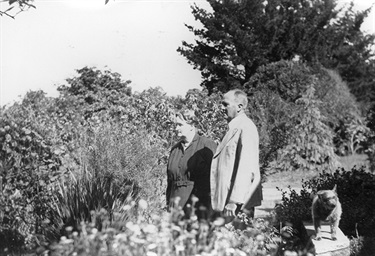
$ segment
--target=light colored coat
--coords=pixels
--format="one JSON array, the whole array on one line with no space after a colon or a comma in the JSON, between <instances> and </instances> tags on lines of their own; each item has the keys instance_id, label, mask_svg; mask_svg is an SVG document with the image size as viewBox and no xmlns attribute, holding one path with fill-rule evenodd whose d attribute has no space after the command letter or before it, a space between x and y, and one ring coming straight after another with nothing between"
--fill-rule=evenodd
<instances>
[{"instance_id":1,"label":"light colored coat","mask_svg":"<svg viewBox=\"0 0 375 256\"><path fill-rule=\"evenodd\" d=\"M247 205L260 183L259 158L259 137L257 129L253 122L243 113L233 119L229 122L229 129L217 149L212 161L210 182L211 188L211 201L213 210L222 211L227 203L235 203L244 204L243 209Z\"/></svg>"}]
</instances>

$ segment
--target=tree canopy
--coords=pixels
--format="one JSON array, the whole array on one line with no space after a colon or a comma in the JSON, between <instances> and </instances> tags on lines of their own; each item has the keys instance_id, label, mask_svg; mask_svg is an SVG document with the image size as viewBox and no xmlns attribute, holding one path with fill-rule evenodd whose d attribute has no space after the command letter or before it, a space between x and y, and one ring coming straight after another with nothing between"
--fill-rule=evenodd
<instances>
[{"instance_id":1,"label":"tree canopy","mask_svg":"<svg viewBox=\"0 0 375 256\"><path fill-rule=\"evenodd\" d=\"M211 92L215 89L226 90L235 87L240 87L249 80L259 67L266 64L283 60L299 59L308 63L320 63L326 68L338 70L339 74L348 82L351 89L359 99L366 102L375 100L368 91L374 92L375 64L374 53L371 49L374 45L375 35L368 35L361 31L361 26L372 8L356 12L353 3L345 7L339 8L336 0L280 0L270 1L256 0L228 1L207 0L214 11L210 12L196 5L192 6L192 13L196 19L202 23L203 28L196 28L187 24L186 27L198 38L193 44L183 41L178 50L195 68L201 71L203 80L201 84Z\"/></svg>"}]
</instances>

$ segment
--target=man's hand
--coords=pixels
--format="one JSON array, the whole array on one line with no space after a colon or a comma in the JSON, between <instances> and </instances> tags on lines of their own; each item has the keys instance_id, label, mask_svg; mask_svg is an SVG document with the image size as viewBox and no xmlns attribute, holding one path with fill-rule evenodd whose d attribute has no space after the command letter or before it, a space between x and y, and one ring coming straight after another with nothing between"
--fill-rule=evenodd
<instances>
[{"instance_id":1,"label":"man's hand","mask_svg":"<svg viewBox=\"0 0 375 256\"><path fill-rule=\"evenodd\" d=\"M235 217L236 215L235 211L237 207L238 206L234 203L228 203L224 208L224 216L231 216Z\"/></svg>"}]
</instances>

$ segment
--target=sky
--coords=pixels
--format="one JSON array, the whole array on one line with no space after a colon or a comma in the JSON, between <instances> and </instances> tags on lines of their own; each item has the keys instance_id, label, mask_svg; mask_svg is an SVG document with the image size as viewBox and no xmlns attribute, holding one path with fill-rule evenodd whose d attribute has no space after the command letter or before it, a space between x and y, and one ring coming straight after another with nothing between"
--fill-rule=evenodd
<instances>
[{"instance_id":1,"label":"sky","mask_svg":"<svg viewBox=\"0 0 375 256\"><path fill-rule=\"evenodd\" d=\"M201 7L209 9L209 4L204 0L109 0L108 5L104 4L105 0L38 0L34 1L36 8L18 14L15 19L0 15L0 106L7 105L19 100L30 90L43 90L49 96L57 96L57 87L62 84L66 84L66 79L77 76L76 70L87 66L119 73L124 81L130 80L133 91L141 91L150 87L160 86L168 95L179 95L184 96L188 89L200 88L201 77L199 70L194 70L192 65L188 64L186 59L176 51L183 41L194 43L194 36L183 24L198 26L200 25L193 17L190 6L194 3ZM363 28L367 33L375 33L375 10L365 21ZM361 10L370 7L375 0L354 0L355 7ZM6 7L6 3L0 3L1 11ZM338 0L343 5L348 0Z\"/></svg>"}]
</instances>

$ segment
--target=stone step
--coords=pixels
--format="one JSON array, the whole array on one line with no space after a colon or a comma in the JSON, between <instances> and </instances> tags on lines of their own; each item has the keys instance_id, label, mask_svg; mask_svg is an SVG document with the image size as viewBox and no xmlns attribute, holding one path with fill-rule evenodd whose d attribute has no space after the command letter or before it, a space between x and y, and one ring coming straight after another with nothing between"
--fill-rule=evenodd
<instances>
[{"instance_id":1,"label":"stone step","mask_svg":"<svg viewBox=\"0 0 375 256\"><path fill-rule=\"evenodd\" d=\"M263 203L259 206L255 207L255 217L267 217L274 209L276 205L279 201L279 200L266 200L261 202Z\"/></svg>"},{"instance_id":2,"label":"stone step","mask_svg":"<svg viewBox=\"0 0 375 256\"><path fill-rule=\"evenodd\" d=\"M264 218L269 217L273 210L274 209L266 208L262 208L256 207L255 209L254 218Z\"/></svg>"},{"instance_id":3,"label":"stone step","mask_svg":"<svg viewBox=\"0 0 375 256\"><path fill-rule=\"evenodd\" d=\"M307 232L307 234L314 246L315 250L316 256L350 256L350 241L343 233L339 228L337 231L337 240L332 240L331 237L330 228L329 224L322 224L322 239L318 241L314 239L315 237L315 231L312 223L304 222L304 226Z\"/></svg>"},{"instance_id":4,"label":"stone step","mask_svg":"<svg viewBox=\"0 0 375 256\"><path fill-rule=\"evenodd\" d=\"M281 202L281 200L263 200L261 204L262 208L274 208L276 205L277 204Z\"/></svg>"}]
</instances>

